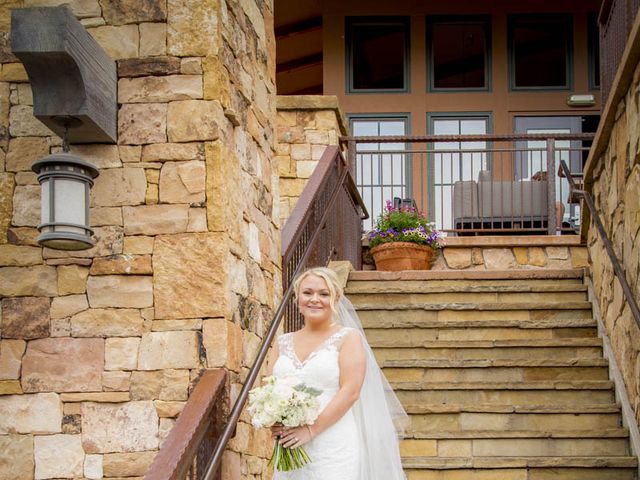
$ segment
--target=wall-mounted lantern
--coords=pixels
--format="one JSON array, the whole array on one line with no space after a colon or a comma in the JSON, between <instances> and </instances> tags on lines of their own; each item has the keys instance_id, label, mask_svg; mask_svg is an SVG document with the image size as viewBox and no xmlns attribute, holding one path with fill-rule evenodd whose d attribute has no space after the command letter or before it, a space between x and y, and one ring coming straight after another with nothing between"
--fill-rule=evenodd
<instances>
[{"instance_id":1,"label":"wall-mounted lantern","mask_svg":"<svg viewBox=\"0 0 640 480\"><path fill-rule=\"evenodd\" d=\"M75 17L67 6L13 9L11 43L13 52L22 62L29 77L33 93L33 114L63 139L63 151L33 162L32 168L38 175L42 196L39 244L55 249L72 250L88 249L94 245L89 220L89 195L93 180L99 173L96 167L69 152L69 143L114 143L117 139L117 75L115 63Z\"/></svg>"},{"instance_id":2,"label":"wall-mounted lantern","mask_svg":"<svg viewBox=\"0 0 640 480\"><path fill-rule=\"evenodd\" d=\"M55 249L68 250L80 250L90 248L96 244L92 238L93 232L89 225L90 190L93 185L93 179L99 175L98 169L93 165L70 153L65 132L63 143L63 152L50 155L34 162L31 169L38 174L38 180L41 186L41 223L37 226L41 234L37 239L40 245Z\"/></svg>"}]
</instances>

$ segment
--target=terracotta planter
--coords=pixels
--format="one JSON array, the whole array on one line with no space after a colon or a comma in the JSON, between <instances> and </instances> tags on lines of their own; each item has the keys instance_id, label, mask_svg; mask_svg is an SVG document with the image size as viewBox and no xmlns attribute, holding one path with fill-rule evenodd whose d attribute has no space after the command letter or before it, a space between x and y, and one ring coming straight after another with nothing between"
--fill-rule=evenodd
<instances>
[{"instance_id":1,"label":"terracotta planter","mask_svg":"<svg viewBox=\"0 0 640 480\"><path fill-rule=\"evenodd\" d=\"M414 270L429 270L436 253L431 247L408 242L390 242L378 245L372 248L370 252L374 259L377 270L391 271Z\"/></svg>"}]
</instances>

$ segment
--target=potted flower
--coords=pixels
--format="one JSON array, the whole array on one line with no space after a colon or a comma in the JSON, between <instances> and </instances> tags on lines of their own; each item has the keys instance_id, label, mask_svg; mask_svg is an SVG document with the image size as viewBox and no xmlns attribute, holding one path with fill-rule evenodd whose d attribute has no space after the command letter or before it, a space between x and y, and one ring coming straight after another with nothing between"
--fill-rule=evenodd
<instances>
[{"instance_id":1,"label":"potted flower","mask_svg":"<svg viewBox=\"0 0 640 480\"><path fill-rule=\"evenodd\" d=\"M389 270L393 271L406 270L426 270L430 268L440 246L439 240L440 232L435 229L433 223L428 222L425 214L421 214L416 208L403 206L399 208L394 208L391 202L387 200L385 209L378 218L375 227L368 233L370 252L373 257L378 270Z\"/></svg>"}]
</instances>

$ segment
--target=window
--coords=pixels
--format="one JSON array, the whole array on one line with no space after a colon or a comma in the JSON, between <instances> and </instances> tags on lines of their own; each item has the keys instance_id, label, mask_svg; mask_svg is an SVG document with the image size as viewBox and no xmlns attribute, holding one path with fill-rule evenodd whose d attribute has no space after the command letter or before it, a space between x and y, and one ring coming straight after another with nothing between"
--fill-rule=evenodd
<instances>
[{"instance_id":1,"label":"window","mask_svg":"<svg viewBox=\"0 0 640 480\"><path fill-rule=\"evenodd\" d=\"M389 18L385 17L378 19L368 17L364 18L347 18L347 56L348 92L385 91L391 91L404 92L408 91L409 39L409 23L407 18Z\"/></svg>"},{"instance_id":2,"label":"window","mask_svg":"<svg viewBox=\"0 0 640 480\"><path fill-rule=\"evenodd\" d=\"M487 17L436 17L428 17L427 24L427 41L429 56L429 87L431 91L457 89L480 90L489 90L490 54L490 23Z\"/></svg>"},{"instance_id":3,"label":"window","mask_svg":"<svg viewBox=\"0 0 640 480\"><path fill-rule=\"evenodd\" d=\"M435 142L432 147L433 151L428 157L429 187L429 218L444 230L453 228L453 185L458 181L464 181L477 180L481 171L490 169L487 152L487 142L482 141L474 142L452 142ZM436 114L430 116L430 130L433 135L476 135L489 133L491 127L490 114L486 113L460 115Z\"/></svg>"},{"instance_id":4,"label":"window","mask_svg":"<svg viewBox=\"0 0 640 480\"><path fill-rule=\"evenodd\" d=\"M363 224L365 230L371 229L375 221L382 211L387 200L391 200L395 197L407 198L411 195L410 186L411 172L409 155L400 152L406 150L404 143L363 143L357 145L355 176L356 183L370 216ZM409 128L409 120L407 115L388 117L350 117L350 127L354 136L378 136L407 135Z\"/></svg>"},{"instance_id":5,"label":"window","mask_svg":"<svg viewBox=\"0 0 640 480\"><path fill-rule=\"evenodd\" d=\"M589 56L589 86L592 90L600 88L600 56L599 33L599 29L597 19L598 13L590 13L588 16L588 34Z\"/></svg>"},{"instance_id":6,"label":"window","mask_svg":"<svg viewBox=\"0 0 640 480\"><path fill-rule=\"evenodd\" d=\"M572 30L571 15L553 15L515 15L509 17L510 77L512 89L569 89L571 84Z\"/></svg>"}]
</instances>

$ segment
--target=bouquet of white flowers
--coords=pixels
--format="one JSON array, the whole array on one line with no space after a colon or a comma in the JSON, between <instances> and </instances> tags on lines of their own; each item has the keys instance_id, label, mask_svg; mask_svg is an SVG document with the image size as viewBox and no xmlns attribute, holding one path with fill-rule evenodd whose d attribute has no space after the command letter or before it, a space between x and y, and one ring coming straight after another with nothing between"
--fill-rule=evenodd
<instances>
[{"instance_id":1,"label":"bouquet of white flowers","mask_svg":"<svg viewBox=\"0 0 640 480\"><path fill-rule=\"evenodd\" d=\"M249 394L249 404L248 411L252 417L252 423L256 428L270 427L276 424L281 424L288 427L295 427L312 424L316 419L319 413L319 404L317 398L322 392L302 384L295 376L287 376L279 377L269 376L264 379L265 385L252 389ZM276 442L269 466L275 465L279 471L289 471L302 467L311 460L303 448L286 448Z\"/></svg>"}]
</instances>

